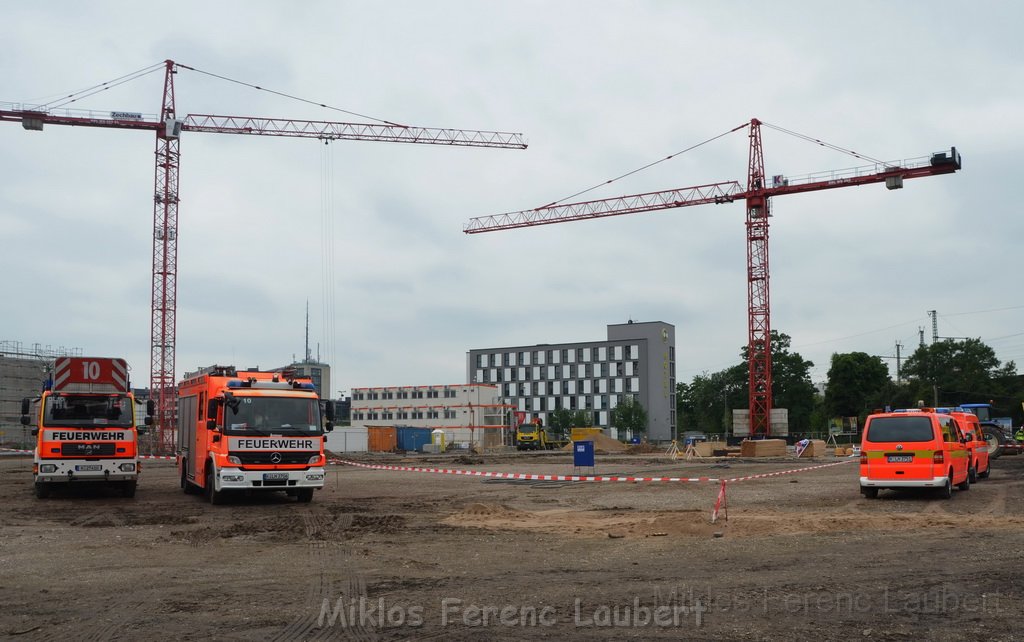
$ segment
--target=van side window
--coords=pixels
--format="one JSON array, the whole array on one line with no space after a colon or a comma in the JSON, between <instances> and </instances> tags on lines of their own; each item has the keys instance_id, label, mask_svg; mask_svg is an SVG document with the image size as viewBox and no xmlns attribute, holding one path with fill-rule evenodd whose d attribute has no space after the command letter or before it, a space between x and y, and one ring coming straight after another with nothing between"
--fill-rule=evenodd
<instances>
[{"instance_id":1,"label":"van side window","mask_svg":"<svg viewBox=\"0 0 1024 642\"><path fill-rule=\"evenodd\" d=\"M944 442L951 442L955 441L954 434L954 429L952 425L952 419L948 417L940 417L939 420L941 426Z\"/></svg>"}]
</instances>

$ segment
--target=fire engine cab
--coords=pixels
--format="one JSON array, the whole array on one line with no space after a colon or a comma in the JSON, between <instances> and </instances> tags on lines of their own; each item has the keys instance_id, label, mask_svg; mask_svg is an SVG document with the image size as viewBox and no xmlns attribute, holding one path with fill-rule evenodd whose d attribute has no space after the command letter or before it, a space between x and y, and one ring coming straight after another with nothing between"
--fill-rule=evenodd
<instances>
[{"instance_id":1,"label":"fire engine cab","mask_svg":"<svg viewBox=\"0 0 1024 642\"><path fill-rule=\"evenodd\" d=\"M322 423L321 405L314 385L310 379L292 377L283 372L237 371L234 367L215 365L186 375L178 390L177 460L182 488L186 494L204 493L212 504L222 503L228 493L282 491L302 502L311 502L315 490L323 487L325 478L324 431L332 429L333 404L326 403L327 426Z\"/></svg>"}]
</instances>

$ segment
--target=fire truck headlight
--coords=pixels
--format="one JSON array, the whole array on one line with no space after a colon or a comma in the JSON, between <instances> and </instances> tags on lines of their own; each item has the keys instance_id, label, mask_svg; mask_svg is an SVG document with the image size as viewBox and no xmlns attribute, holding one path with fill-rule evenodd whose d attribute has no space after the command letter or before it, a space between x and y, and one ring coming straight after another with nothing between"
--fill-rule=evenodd
<instances>
[{"instance_id":1,"label":"fire truck headlight","mask_svg":"<svg viewBox=\"0 0 1024 642\"><path fill-rule=\"evenodd\" d=\"M322 481L324 477L324 475L323 474L307 474L306 477L307 481Z\"/></svg>"},{"instance_id":2,"label":"fire truck headlight","mask_svg":"<svg viewBox=\"0 0 1024 642\"><path fill-rule=\"evenodd\" d=\"M50 464L43 464L39 466L39 473L52 473L56 472L56 465Z\"/></svg>"},{"instance_id":3,"label":"fire truck headlight","mask_svg":"<svg viewBox=\"0 0 1024 642\"><path fill-rule=\"evenodd\" d=\"M227 459L228 463L235 465L241 465L241 461L239 457L235 456L229 456Z\"/></svg>"},{"instance_id":4,"label":"fire truck headlight","mask_svg":"<svg viewBox=\"0 0 1024 642\"><path fill-rule=\"evenodd\" d=\"M119 468L123 472L134 472L136 468L135 463L122 463Z\"/></svg>"},{"instance_id":5,"label":"fire truck headlight","mask_svg":"<svg viewBox=\"0 0 1024 642\"><path fill-rule=\"evenodd\" d=\"M308 461L308 465L314 465L320 463L321 456L319 454L311 457Z\"/></svg>"}]
</instances>

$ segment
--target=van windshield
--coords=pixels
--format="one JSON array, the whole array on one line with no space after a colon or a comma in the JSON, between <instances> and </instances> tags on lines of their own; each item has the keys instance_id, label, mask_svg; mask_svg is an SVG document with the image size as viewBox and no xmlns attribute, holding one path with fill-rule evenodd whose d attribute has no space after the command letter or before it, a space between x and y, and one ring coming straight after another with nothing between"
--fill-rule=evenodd
<instances>
[{"instance_id":1,"label":"van windshield","mask_svg":"<svg viewBox=\"0 0 1024 642\"><path fill-rule=\"evenodd\" d=\"M872 442L922 442L934 440L931 418L926 416L906 416L904 417L878 417L871 420L867 430L866 440Z\"/></svg>"}]
</instances>

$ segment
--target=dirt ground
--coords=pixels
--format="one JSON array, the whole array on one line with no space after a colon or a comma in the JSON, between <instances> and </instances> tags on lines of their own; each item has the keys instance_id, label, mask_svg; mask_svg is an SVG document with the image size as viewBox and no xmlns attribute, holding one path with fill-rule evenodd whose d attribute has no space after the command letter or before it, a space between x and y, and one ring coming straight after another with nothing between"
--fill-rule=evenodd
<instances>
[{"instance_id":1,"label":"dirt ground","mask_svg":"<svg viewBox=\"0 0 1024 642\"><path fill-rule=\"evenodd\" d=\"M876 501L858 495L856 463L729 484L727 494L728 519L709 524L719 483L624 483L516 482L460 476L331 466L327 486L307 505L280 494L242 497L223 507L180 492L173 462L147 461L135 499L89 490L38 501L31 493L31 461L23 457L0 457L0 638L26 640L235 640L692 639L697 640L1020 639L1024 591L1024 455L995 460L992 475L945 501L927 494L884 491ZM598 474L730 478L838 461L834 459L680 461L657 455L598 455ZM520 453L490 456L359 456L361 462L512 472L572 474L572 454Z\"/></svg>"}]
</instances>

